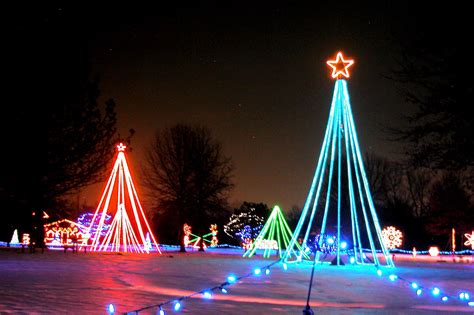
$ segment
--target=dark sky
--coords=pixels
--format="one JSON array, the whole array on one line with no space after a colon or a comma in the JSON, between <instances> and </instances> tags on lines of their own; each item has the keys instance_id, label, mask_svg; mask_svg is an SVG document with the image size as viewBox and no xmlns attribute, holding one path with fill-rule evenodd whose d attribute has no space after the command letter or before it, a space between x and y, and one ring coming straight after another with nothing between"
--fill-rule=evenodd
<instances>
[{"instance_id":1,"label":"dark sky","mask_svg":"<svg viewBox=\"0 0 474 315\"><path fill-rule=\"evenodd\" d=\"M156 130L179 122L196 123L209 127L217 139L222 142L225 152L235 163L235 187L231 196L232 204L243 201L267 202L269 206L278 203L286 209L294 205L303 206L316 164L325 128L334 83L325 62L339 50L355 60L348 85L362 149L393 159L400 158L401 146L388 140L383 128L404 123L402 115L409 110L393 81L384 78L394 66L401 35L416 31L417 16L409 6L392 6L383 2L375 6L345 5L333 2L315 5L270 3L220 2L177 7L144 7L115 4L111 6L61 6L46 8L34 15L40 23L51 23L53 31L70 41L76 41L88 54L93 72L101 77L101 100L112 98L117 102L118 124L122 136L131 128L137 130L132 142L133 151L128 155L136 174L140 169L144 152ZM95 204L100 194L101 184L85 191L81 198L89 204Z\"/></svg>"}]
</instances>

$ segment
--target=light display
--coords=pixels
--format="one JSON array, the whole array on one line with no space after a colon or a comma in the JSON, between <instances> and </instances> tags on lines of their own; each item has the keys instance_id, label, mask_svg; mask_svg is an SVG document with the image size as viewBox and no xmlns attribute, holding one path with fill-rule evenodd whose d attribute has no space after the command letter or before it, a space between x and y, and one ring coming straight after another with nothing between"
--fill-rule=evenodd
<instances>
[{"instance_id":1,"label":"light display","mask_svg":"<svg viewBox=\"0 0 474 315\"><path fill-rule=\"evenodd\" d=\"M217 228L217 224L211 224L210 228L209 228L211 232L202 236L203 237L199 236L192 233L192 227L186 223L183 225L184 239L184 244L186 247L191 246L195 248L199 248L202 240L203 244L203 248L207 248L206 242L211 247L216 247L218 244L218 240L217 235L218 231ZM211 239L208 238L211 237Z\"/></svg>"},{"instance_id":2,"label":"light display","mask_svg":"<svg viewBox=\"0 0 474 315\"><path fill-rule=\"evenodd\" d=\"M257 215L257 211L255 207L249 207L248 212L243 212L239 214L234 214L230 217L229 221L224 227L224 232L233 238L236 238L240 240L244 249L248 248L253 241L259 234L262 229L264 221L264 217Z\"/></svg>"},{"instance_id":3,"label":"light display","mask_svg":"<svg viewBox=\"0 0 474 315\"><path fill-rule=\"evenodd\" d=\"M351 107L347 83L342 77L349 78L348 68L353 64L353 60L345 60L343 56L339 51L335 60L331 60L327 63L332 69L332 77L336 79L328 122L315 172L304 207L285 257L285 262L298 261L302 255L293 255L293 251L298 244L298 239L303 238L302 244L306 244L311 232L316 230L325 236L328 223L335 227L335 232L337 239L341 239L341 234L351 235L351 244L356 264L369 264L394 266L392 258L383 242L382 232L369 186L369 182L366 174ZM346 218L350 218L350 225L342 227L341 218L342 214ZM372 251L372 260L363 254L363 248L368 248ZM340 266L340 246L336 251L336 263ZM379 249L382 253L383 260L376 254ZM348 206L341 205L344 199L348 200ZM323 216L316 216L318 210L323 212ZM320 261L318 252L316 261Z\"/></svg>"},{"instance_id":4,"label":"light display","mask_svg":"<svg viewBox=\"0 0 474 315\"><path fill-rule=\"evenodd\" d=\"M25 245L29 245L30 243L30 235L27 233L23 233L22 238L22 244Z\"/></svg>"},{"instance_id":5,"label":"light display","mask_svg":"<svg viewBox=\"0 0 474 315\"><path fill-rule=\"evenodd\" d=\"M434 247L430 247L428 253L429 251L430 256L435 257L439 256L440 252L438 247L432 246Z\"/></svg>"},{"instance_id":6,"label":"light display","mask_svg":"<svg viewBox=\"0 0 474 315\"><path fill-rule=\"evenodd\" d=\"M467 239L465 243L463 244L466 246L471 246L471 249L474 250L474 232L473 230L471 234L467 233L464 235L466 238Z\"/></svg>"},{"instance_id":7,"label":"light display","mask_svg":"<svg viewBox=\"0 0 474 315\"><path fill-rule=\"evenodd\" d=\"M275 205L267 221L255 241L249 245L247 250L243 256L246 257L252 257L255 253L257 249L264 249L263 257L268 258L274 249L279 252L280 259L283 255L283 250L287 249L293 234L286 221L280 207ZM300 244L296 244L296 249L301 250Z\"/></svg>"},{"instance_id":8,"label":"light display","mask_svg":"<svg viewBox=\"0 0 474 315\"><path fill-rule=\"evenodd\" d=\"M123 313L126 314L136 314L143 311L147 311L156 310L156 314L165 315L167 308L176 312L183 310L184 305L184 301L200 296L204 300L212 300L214 297L214 293L230 294L228 287L242 283L245 279L253 277L255 279L269 279L262 275L270 276L272 267L281 263L283 271L287 271L289 267L286 263L279 259L267 265L259 267L255 267L252 271L240 276L231 273L223 282L214 286L203 289L181 297L174 297L160 303L156 303ZM444 291L441 287L429 285L427 286L415 281L409 280L399 275L392 273L385 275L381 269L376 268L377 279L383 280L387 280L393 283L398 282L404 284L399 287L407 288L413 292L418 297L425 297L429 295L423 293L429 292L435 298L434 302L438 305L438 300L445 303L449 301L460 301L460 303L474 308L474 302L470 300L472 294L464 289L458 290L451 290L456 293L450 293ZM108 305L107 309L115 311L114 305Z\"/></svg>"},{"instance_id":9,"label":"light display","mask_svg":"<svg viewBox=\"0 0 474 315\"><path fill-rule=\"evenodd\" d=\"M316 235L310 235L305 245L305 252L309 252L313 253L320 252L326 254L334 254L337 250L339 243L335 235L322 235L318 234ZM346 249L347 243L343 241L341 243L341 249Z\"/></svg>"},{"instance_id":10,"label":"light display","mask_svg":"<svg viewBox=\"0 0 474 315\"><path fill-rule=\"evenodd\" d=\"M86 236L85 238L85 232L87 228L77 223L67 219L60 220L50 223L44 225L44 230L45 234L44 241L46 246L55 245L62 245L83 244L88 241Z\"/></svg>"},{"instance_id":11,"label":"light display","mask_svg":"<svg viewBox=\"0 0 474 315\"><path fill-rule=\"evenodd\" d=\"M385 227L382 231L383 242L388 249L392 249L399 248L402 244L403 233L394 227L392 226L388 226L390 227Z\"/></svg>"},{"instance_id":12,"label":"light display","mask_svg":"<svg viewBox=\"0 0 474 315\"><path fill-rule=\"evenodd\" d=\"M10 244L14 245L19 244L18 232L17 229L15 229L12 236L10 243Z\"/></svg>"},{"instance_id":13,"label":"light display","mask_svg":"<svg viewBox=\"0 0 474 315\"><path fill-rule=\"evenodd\" d=\"M113 168L106 185L98 206L85 233L91 236L91 251L131 252L148 253L153 249L161 253L155 238L151 230L140 202L138 196L125 155L125 145L121 142L117 147L118 153ZM109 213L113 215L113 219L108 229L104 228L105 221ZM151 244L147 243L146 234L150 234ZM104 236L101 232L106 231Z\"/></svg>"},{"instance_id":14,"label":"light display","mask_svg":"<svg viewBox=\"0 0 474 315\"><path fill-rule=\"evenodd\" d=\"M92 220L94 217L94 213L89 212L85 212L79 216L77 221L80 227L81 226L85 227L87 228L83 231L85 234L90 227L90 231L89 233L94 235L95 237L97 234L97 228L99 224L100 218L96 216L94 221L92 224ZM101 237L105 236L105 235L108 230L110 226L110 222L112 218L111 214L106 214L104 218L104 222L103 222L100 234Z\"/></svg>"},{"instance_id":15,"label":"light display","mask_svg":"<svg viewBox=\"0 0 474 315\"><path fill-rule=\"evenodd\" d=\"M249 225L245 225L241 230L235 233L236 236L240 237L241 243L243 249L247 249L251 247L254 238L256 238L262 229L263 225L260 225L252 229Z\"/></svg>"},{"instance_id":16,"label":"light display","mask_svg":"<svg viewBox=\"0 0 474 315\"><path fill-rule=\"evenodd\" d=\"M353 65L354 61L350 59L346 60L345 61L341 52L338 52L335 60L328 60L327 63L332 69L332 75L331 73L332 78L336 79L340 79L342 75L343 76L347 78L349 78L349 73L348 68Z\"/></svg>"}]
</instances>

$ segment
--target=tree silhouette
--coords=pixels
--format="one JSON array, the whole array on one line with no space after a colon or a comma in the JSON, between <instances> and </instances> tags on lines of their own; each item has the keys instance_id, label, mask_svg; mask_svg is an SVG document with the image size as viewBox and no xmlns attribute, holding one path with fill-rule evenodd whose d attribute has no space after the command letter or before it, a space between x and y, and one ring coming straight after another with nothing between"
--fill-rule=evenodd
<instances>
[{"instance_id":1,"label":"tree silhouette","mask_svg":"<svg viewBox=\"0 0 474 315\"><path fill-rule=\"evenodd\" d=\"M57 9L51 10L45 6L39 13L27 11L7 37L5 50L8 62L6 69L8 80L5 99L10 100L2 105L0 129L4 150L2 154L3 168L0 178L0 209L2 216L0 227L1 239L11 237L14 228L31 229L33 224L32 212L41 213L45 210L52 215L61 209L58 205L67 195L88 185L102 180L102 174L106 170L113 155L116 126L115 103L111 100L106 101L104 106L99 103L99 80L91 76L91 69L88 59L86 41L74 20L61 15Z\"/></svg>"},{"instance_id":2,"label":"tree silhouette","mask_svg":"<svg viewBox=\"0 0 474 315\"><path fill-rule=\"evenodd\" d=\"M220 143L212 137L210 130L204 127L181 124L158 131L146 154L146 163L143 169L143 177L150 196L155 205L155 219L160 240L171 241L175 242L177 235L184 250L182 231L184 223L191 225L196 234L200 235L207 230L211 220L217 220L227 212L227 203L228 193L233 186L232 179L233 166L229 157L225 157Z\"/></svg>"},{"instance_id":3,"label":"tree silhouette","mask_svg":"<svg viewBox=\"0 0 474 315\"><path fill-rule=\"evenodd\" d=\"M435 169L471 170L474 165L474 151L469 149L474 145L474 119L472 115L467 114L471 108L473 94L474 82L471 76L461 74L473 72L473 64L464 61L463 44L450 34L457 33L464 28L462 24L466 22L461 17L447 23L440 23L439 19L433 18L420 18L416 25L416 31L401 35L401 55L398 59L399 67L393 72L393 78L401 83L402 92L408 102L414 105L414 112L407 115L408 124L407 128L397 128L393 130L398 138L407 143L406 150L414 165L428 167ZM447 12L443 16L448 17Z\"/></svg>"}]
</instances>

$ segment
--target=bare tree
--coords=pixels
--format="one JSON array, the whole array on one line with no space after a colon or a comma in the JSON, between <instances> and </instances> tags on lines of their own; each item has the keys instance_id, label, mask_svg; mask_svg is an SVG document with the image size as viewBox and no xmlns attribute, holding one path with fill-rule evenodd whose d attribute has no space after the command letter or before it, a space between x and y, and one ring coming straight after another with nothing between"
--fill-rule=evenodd
<instances>
[{"instance_id":1,"label":"bare tree","mask_svg":"<svg viewBox=\"0 0 474 315\"><path fill-rule=\"evenodd\" d=\"M233 165L230 158L224 155L221 144L212 137L210 130L204 127L178 124L173 127L158 131L146 154L146 164L143 170L144 182L148 189L149 194L154 203L157 225L165 235L160 235L161 239L175 240L177 235L184 251L184 245L182 241L182 227L184 223L191 224L197 233L202 232L211 219L215 219L227 212L227 203L228 193L233 187L232 179Z\"/></svg>"}]
</instances>

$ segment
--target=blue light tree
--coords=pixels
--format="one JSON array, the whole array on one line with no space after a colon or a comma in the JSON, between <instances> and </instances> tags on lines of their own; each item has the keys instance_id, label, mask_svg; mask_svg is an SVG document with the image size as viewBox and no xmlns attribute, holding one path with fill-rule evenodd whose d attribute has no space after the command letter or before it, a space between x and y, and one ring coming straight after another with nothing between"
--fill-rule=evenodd
<instances>
[{"instance_id":1,"label":"blue light tree","mask_svg":"<svg viewBox=\"0 0 474 315\"><path fill-rule=\"evenodd\" d=\"M285 256L285 261L300 260L306 256L301 251L307 249L307 243L311 233L318 233L323 236L328 233L328 216L334 218L336 239L351 239L350 250L344 251L353 257L352 261L358 264L369 264L394 266L392 259L383 242L380 225L370 190L359 145L355 124L352 112L346 78L350 77L347 69L353 64L353 60L345 60L339 51L335 60L326 62L332 69L332 77L336 79L327 127L313 180L304 207ZM342 236L341 213L351 218L345 218L344 222L351 222L343 229L348 235ZM337 265L341 265L341 248L337 245L336 258ZM303 247L299 254L293 254L300 240ZM366 256L363 250L368 247L371 253L372 259ZM320 251L313 257L316 261L320 260ZM377 256L377 252L382 252L383 261ZM325 237L320 237L320 248ZM341 200L348 200L346 204L342 205ZM315 215L319 211L323 211L321 216Z\"/></svg>"}]
</instances>

